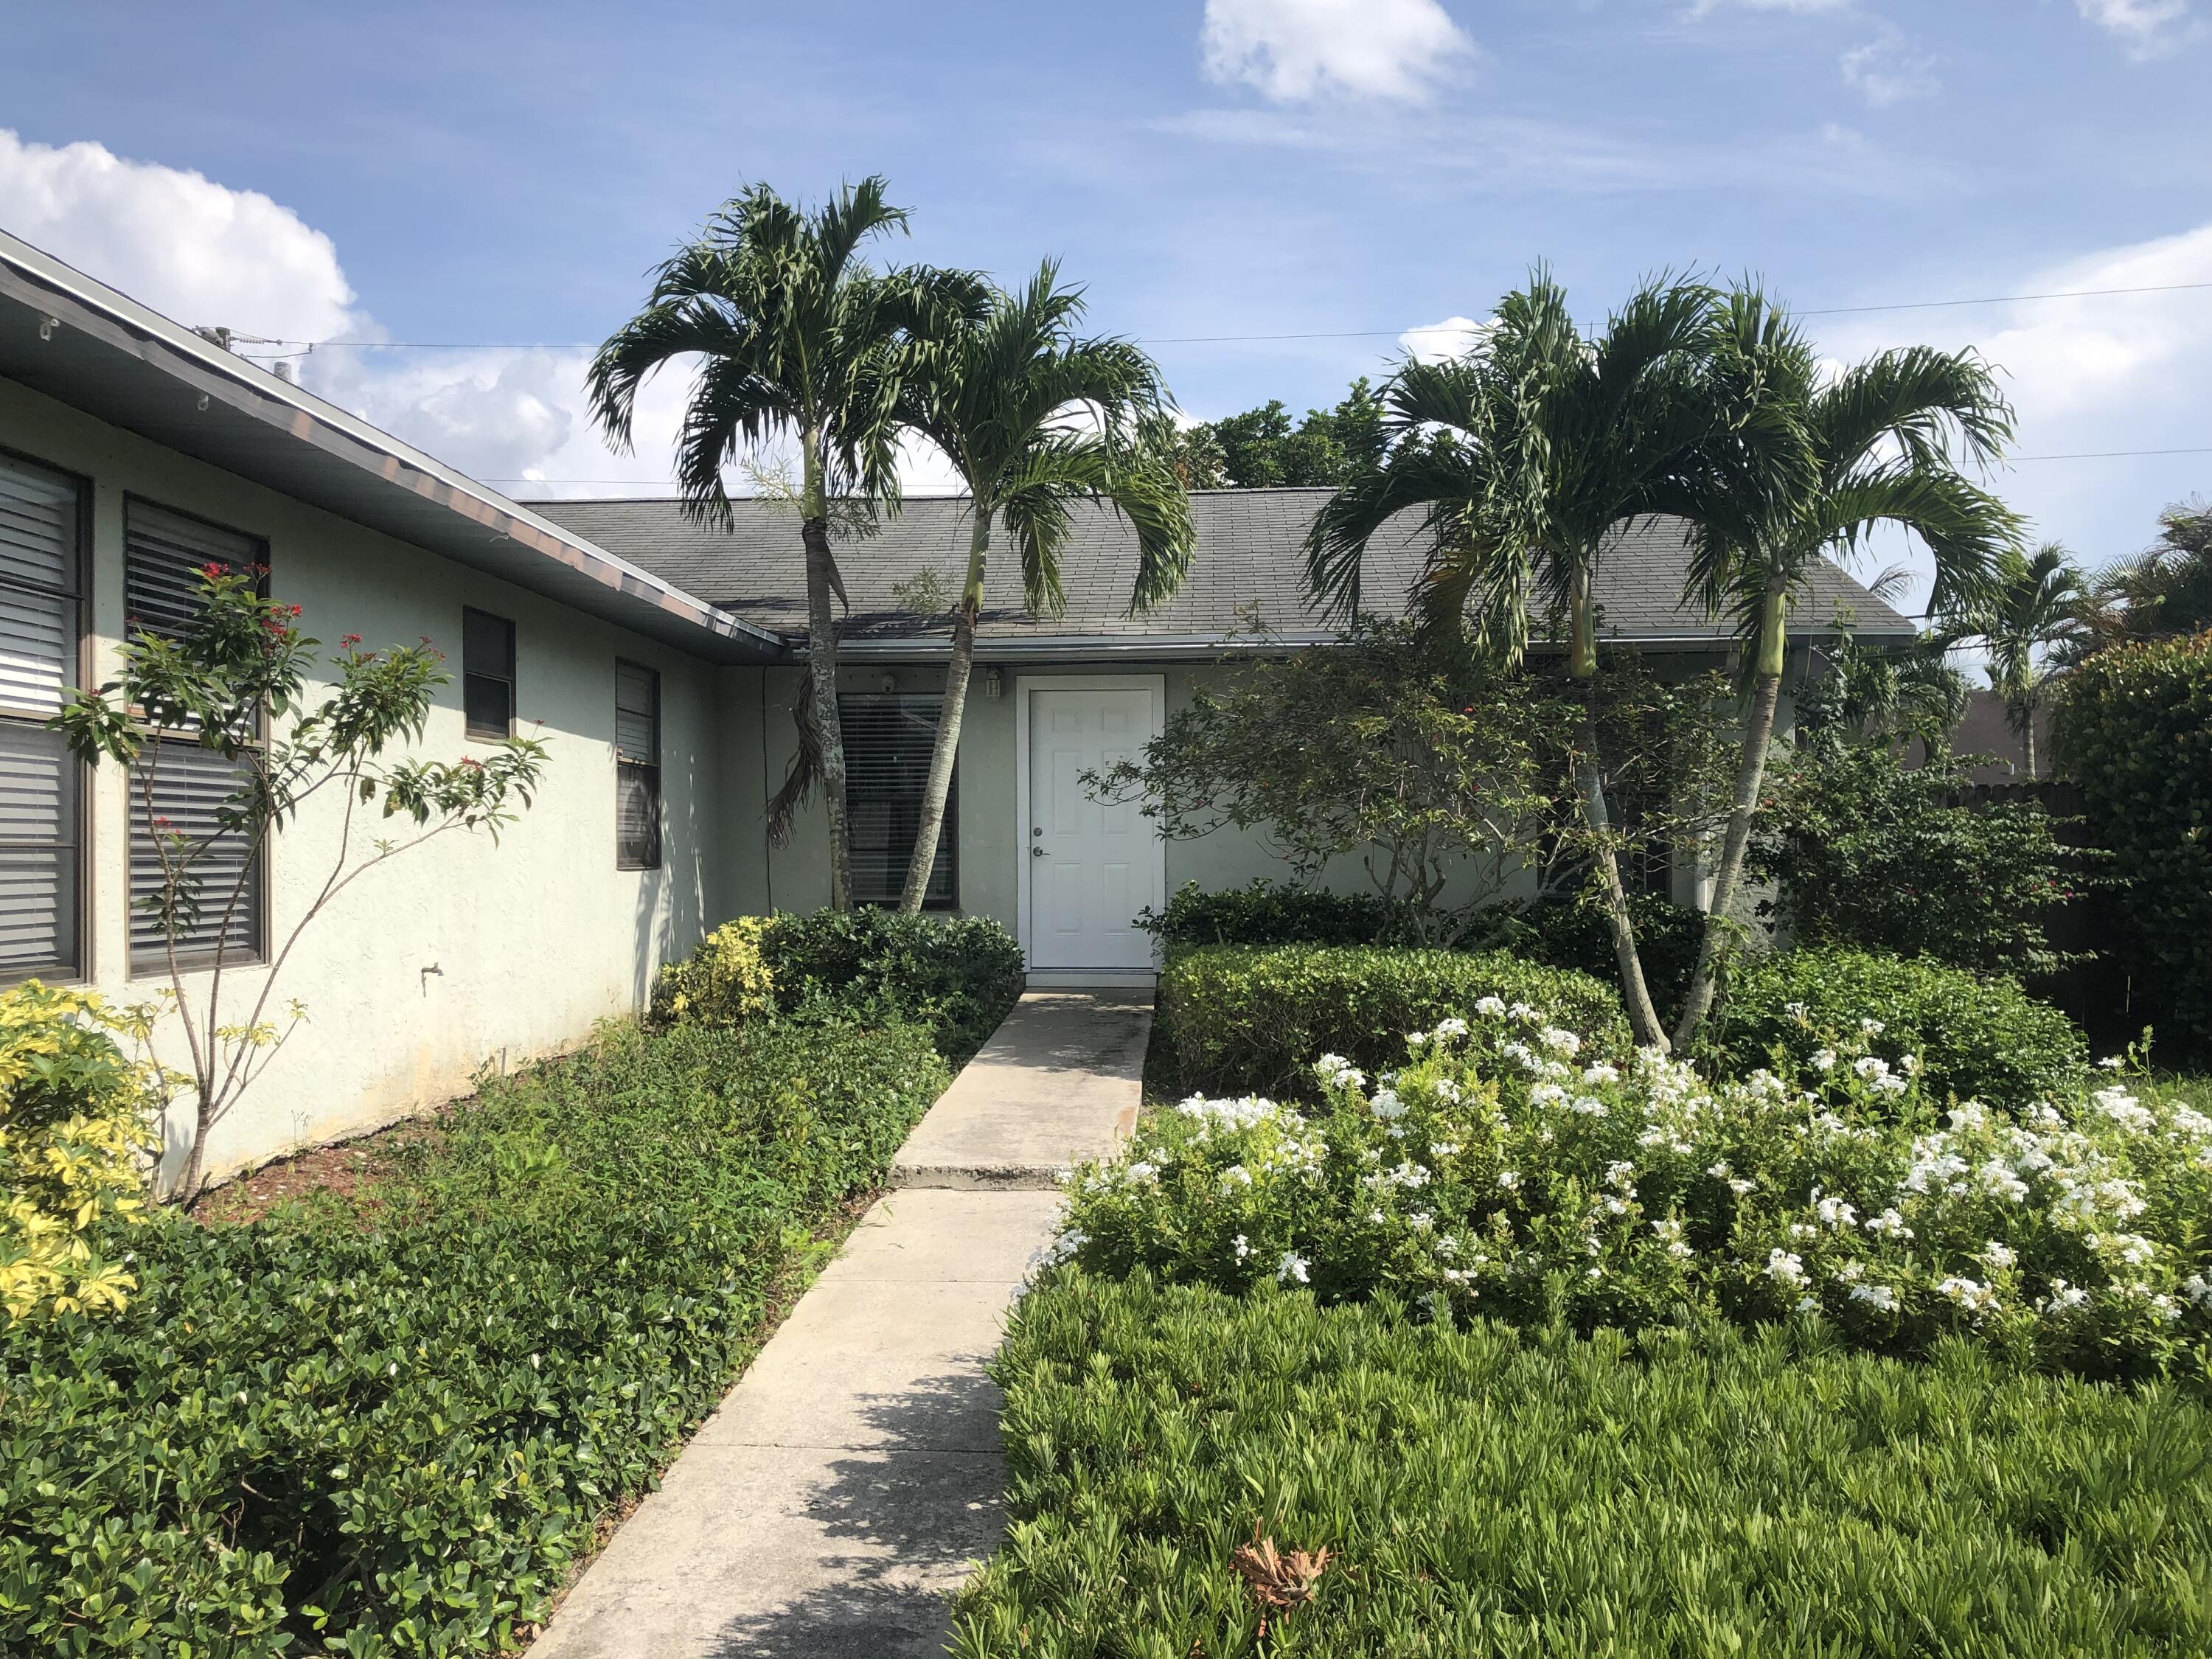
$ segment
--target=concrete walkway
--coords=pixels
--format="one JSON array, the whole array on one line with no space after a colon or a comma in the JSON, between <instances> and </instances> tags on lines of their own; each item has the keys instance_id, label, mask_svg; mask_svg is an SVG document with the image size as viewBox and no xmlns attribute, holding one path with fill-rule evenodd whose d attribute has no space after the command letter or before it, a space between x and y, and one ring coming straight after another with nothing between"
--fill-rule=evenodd
<instances>
[{"instance_id":1,"label":"concrete walkway","mask_svg":"<svg viewBox=\"0 0 2212 1659\"><path fill-rule=\"evenodd\" d=\"M895 1190L877 1204L648 1498L586 1571L533 1649L533 1659L727 1659L940 1655L949 1634L947 1598L1002 1532L997 1390L982 1372L1033 1253L1050 1238L1060 1206L1052 1176L1073 1158L1104 1154L1135 1122L1151 1008L1140 994L1031 993L909 1136L895 1168Z\"/></svg>"}]
</instances>

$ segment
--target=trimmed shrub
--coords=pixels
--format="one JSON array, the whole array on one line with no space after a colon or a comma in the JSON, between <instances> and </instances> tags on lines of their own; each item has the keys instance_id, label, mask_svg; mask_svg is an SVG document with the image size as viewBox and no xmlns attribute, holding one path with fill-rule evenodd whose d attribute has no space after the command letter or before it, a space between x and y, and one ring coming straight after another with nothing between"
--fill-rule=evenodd
<instances>
[{"instance_id":1,"label":"trimmed shrub","mask_svg":"<svg viewBox=\"0 0 2212 1659\"><path fill-rule=\"evenodd\" d=\"M763 955L763 940L770 923L767 918L750 916L736 919L708 933L688 958L664 964L656 980L652 1001L653 1018L659 1023L684 1020L719 1029L732 1030L764 1018L776 1009L774 980Z\"/></svg>"},{"instance_id":2,"label":"trimmed shrub","mask_svg":"<svg viewBox=\"0 0 2212 1659\"><path fill-rule=\"evenodd\" d=\"M359 1212L328 1201L242 1227L202 1227L170 1213L131 1236L142 1285L121 1313L19 1325L0 1341L0 1652L194 1654L237 1658L336 1648L358 1659L501 1651L518 1646L605 1518L640 1495L754 1349L772 1296L851 1191L873 1186L947 1075L923 1031L768 1026L732 1033L681 1024L660 1033L616 1027L582 1054L485 1085L376 1183Z\"/></svg>"},{"instance_id":3,"label":"trimmed shrub","mask_svg":"<svg viewBox=\"0 0 2212 1659\"><path fill-rule=\"evenodd\" d=\"M1324 1310L1303 1293L1250 1297L1066 1273L1021 1300L994 1370L1004 1388L1011 1534L957 1611L959 1659L1105 1659L1105 1656L1583 1655L1950 1656L1976 1659L2199 1653L2212 1648L2203 1563L2212 1553L2212 1486L2201 1454L2212 1419L2200 1402L2008 1370L1984 1352L1954 1346L1929 1366L1830 1351L1811 1333L1654 1330L1637 1338L1418 1323L1393 1304ZM1255 1593L1267 1547L1332 1553L1318 1573L1276 1572L1277 1606Z\"/></svg>"},{"instance_id":4,"label":"trimmed shrub","mask_svg":"<svg viewBox=\"0 0 2212 1659\"><path fill-rule=\"evenodd\" d=\"M1177 1091L1310 1093L1315 1055L1338 1053L1371 1070L1402 1054L1405 1034L1452 1015L1466 1015L1486 996L1531 1006L1546 1018L1586 1031L1607 1053L1626 1048L1628 1031L1613 992L1585 975L1534 964L1503 952L1476 953L1367 947L1215 947L1192 951L1167 964L1159 979L1157 1011Z\"/></svg>"},{"instance_id":5,"label":"trimmed shrub","mask_svg":"<svg viewBox=\"0 0 2212 1659\"><path fill-rule=\"evenodd\" d=\"M1894 1065L1908 1052L1918 1056L1923 1085L1936 1100L1951 1095L2008 1105L2054 1097L2078 1079L2088 1060L2084 1036L2065 1013L2029 995L2009 976L1984 976L1931 961L1850 949L1817 948L1796 951L1745 965L1732 974L1723 1002L1699 1042L1698 1056L1715 1072L1735 1074L1771 1063L1778 1052L1799 1068L1843 1036L1856 1036L1864 1018L1881 1023L1871 1049Z\"/></svg>"},{"instance_id":6,"label":"trimmed shrub","mask_svg":"<svg viewBox=\"0 0 2212 1659\"><path fill-rule=\"evenodd\" d=\"M1206 892L1194 881L1176 890L1163 912L1145 911L1138 924L1158 939L1169 957L1188 949L1221 945L1265 946L1296 944L1333 945L1412 945L1419 943L1407 904L1373 894L1340 894L1322 889L1255 879L1246 886Z\"/></svg>"},{"instance_id":7,"label":"trimmed shrub","mask_svg":"<svg viewBox=\"0 0 2212 1659\"><path fill-rule=\"evenodd\" d=\"M2133 1000L2151 1011L2174 1048L2196 1054L2212 1052L2212 634L2100 651L2062 679L2054 712L2054 733L2061 774L2078 787L2092 839L2113 854L2117 965L2132 978Z\"/></svg>"},{"instance_id":8,"label":"trimmed shrub","mask_svg":"<svg viewBox=\"0 0 2212 1659\"><path fill-rule=\"evenodd\" d=\"M11 1320L118 1310L136 1281L125 1265L102 1249L146 1216L143 1167L155 1146L148 1119L155 1103L149 1068L125 1058L113 1038L128 1029L94 996L46 987L33 980L0 992L0 1303Z\"/></svg>"},{"instance_id":9,"label":"trimmed shrub","mask_svg":"<svg viewBox=\"0 0 2212 1659\"><path fill-rule=\"evenodd\" d=\"M826 1001L848 1014L912 1021L933 1030L939 1052L957 1062L979 1048L1018 1001L1026 983L1026 967L1018 945L1001 924L987 917L918 915L865 908L848 912L781 913L771 918L762 939L763 957L773 979L778 1007L787 1014Z\"/></svg>"},{"instance_id":10,"label":"trimmed shrub","mask_svg":"<svg viewBox=\"0 0 2212 1659\"><path fill-rule=\"evenodd\" d=\"M1604 908L1593 894L1565 903L1539 905L1520 912L1516 919L1523 935L1510 946L1516 953L1555 967L1576 969L1618 989L1621 978ZM1629 906L1648 988L1663 1017L1680 1008L1686 996L1704 930L1705 913L1675 904L1653 893L1631 894Z\"/></svg>"}]
</instances>

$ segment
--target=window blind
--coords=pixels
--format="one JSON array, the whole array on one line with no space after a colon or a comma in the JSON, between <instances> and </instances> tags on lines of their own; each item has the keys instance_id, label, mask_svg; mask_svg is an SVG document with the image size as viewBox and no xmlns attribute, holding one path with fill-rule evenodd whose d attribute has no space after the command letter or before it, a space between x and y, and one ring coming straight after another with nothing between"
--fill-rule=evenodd
<instances>
[{"instance_id":1,"label":"window blind","mask_svg":"<svg viewBox=\"0 0 2212 1659\"><path fill-rule=\"evenodd\" d=\"M893 905L900 899L918 832L923 797L941 706L938 697L885 695L841 698L840 720L845 750L848 811L855 902ZM957 904L957 772L956 769L924 903L930 908L952 908Z\"/></svg>"},{"instance_id":2,"label":"window blind","mask_svg":"<svg viewBox=\"0 0 2212 1659\"><path fill-rule=\"evenodd\" d=\"M661 862L660 791L659 674L654 670L618 659L616 669L615 746L617 764L617 866L623 869L657 869Z\"/></svg>"},{"instance_id":3,"label":"window blind","mask_svg":"<svg viewBox=\"0 0 2212 1659\"><path fill-rule=\"evenodd\" d=\"M266 848L252 856L248 833L222 827L222 807L252 778L252 758L229 759L185 734L149 742L133 774L130 813L131 963L133 973L164 971L169 961L163 906L174 910L176 953L180 966L213 962L219 947L226 965L258 961L263 954ZM124 589L133 628L173 638L181 635L193 619L199 568L214 562L245 570L266 565L265 543L134 497L126 503ZM171 883L156 834L170 837L170 869L181 866L187 874L174 897L165 898Z\"/></svg>"},{"instance_id":4,"label":"window blind","mask_svg":"<svg viewBox=\"0 0 2212 1659\"><path fill-rule=\"evenodd\" d=\"M42 728L76 683L80 632L81 485L66 476L0 454L0 979L81 973L82 769L60 737Z\"/></svg>"},{"instance_id":5,"label":"window blind","mask_svg":"<svg viewBox=\"0 0 2212 1659\"><path fill-rule=\"evenodd\" d=\"M513 621L465 606L464 611L463 649L465 728L468 738L499 741L512 736L515 702L515 631Z\"/></svg>"}]
</instances>

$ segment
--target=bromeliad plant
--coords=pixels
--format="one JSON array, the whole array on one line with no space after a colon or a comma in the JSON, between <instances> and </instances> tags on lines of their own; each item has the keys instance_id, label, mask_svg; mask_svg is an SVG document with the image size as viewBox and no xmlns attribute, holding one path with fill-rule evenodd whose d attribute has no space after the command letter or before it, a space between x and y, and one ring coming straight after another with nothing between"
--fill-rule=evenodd
<instances>
[{"instance_id":1,"label":"bromeliad plant","mask_svg":"<svg viewBox=\"0 0 2212 1659\"><path fill-rule=\"evenodd\" d=\"M189 1056L189 1068L161 1068L165 1081L191 1087L196 1105L182 1169L167 1196L188 1206L201 1190L206 1138L306 1017L296 1000L270 1017L278 980L301 936L339 894L375 867L453 830L499 831L530 805L546 756L541 741L508 738L481 761L385 761L388 747L421 739L435 692L451 681L430 642L369 652L350 634L327 659L328 690L311 692L319 642L300 629L301 607L266 598L258 573L211 562L198 573L193 621L173 635L141 629L123 646L121 673L95 691L78 693L51 723L88 763L112 761L131 771L134 831L153 851L159 878L138 902L161 928L169 981L164 991ZM258 975L242 1018L227 1000L241 956L237 925L254 899L257 864L272 834L325 794L337 817L334 850ZM240 768L238 786L216 806L212 833L191 834L155 811L164 750L178 739L215 751ZM362 820L372 815L410 828L399 839L366 838ZM212 951L190 955L184 945L214 922Z\"/></svg>"},{"instance_id":2,"label":"bromeliad plant","mask_svg":"<svg viewBox=\"0 0 2212 1659\"><path fill-rule=\"evenodd\" d=\"M1881 1023L1833 1035L1802 1073L1717 1083L1650 1048L1617 1066L1533 1007L1492 998L1409 1038L1404 1068L1373 1080L1334 1054L1317 1064L1324 1103L1304 1113L1261 1098L1188 1100L1150 1121L1121 1159L1076 1170L1060 1254L1109 1275L1139 1269L1236 1291L1276 1280L1338 1301L1389 1294L1424 1304L1433 1317L1483 1315L1518 1323L1648 1328L1696 1310L1747 1324L1809 1316L1854 1346L1917 1353L1954 1333L2039 1362L2097 1374L2196 1373L2212 1358L2211 1115L2114 1078L2081 1097L2011 1112L1929 1097L1911 1056L1894 1065L1870 1051Z\"/></svg>"}]
</instances>

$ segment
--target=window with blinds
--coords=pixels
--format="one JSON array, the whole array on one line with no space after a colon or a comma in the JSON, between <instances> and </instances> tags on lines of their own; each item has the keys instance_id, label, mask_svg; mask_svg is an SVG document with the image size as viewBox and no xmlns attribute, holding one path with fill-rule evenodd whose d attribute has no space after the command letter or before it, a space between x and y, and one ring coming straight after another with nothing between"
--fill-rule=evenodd
<instances>
[{"instance_id":1,"label":"window with blinds","mask_svg":"<svg viewBox=\"0 0 2212 1659\"><path fill-rule=\"evenodd\" d=\"M840 702L840 721L845 751L848 813L855 902L895 905L901 897L919 828L921 806L941 707L938 696L847 696ZM957 905L957 764L925 900L927 908L950 908Z\"/></svg>"},{"instance_id":2,"label":"window with blinds","mask_svg":"<svg viewBox=\"0 0 2212 1659\"><path fill-rule=\"evenodd\" d=\"M223 826L224 805L252 776L252 762L202 747L191 734L173 732L148 744L134 771L131 786L130 948L132 973L161 972L170 963L169 921L174 923L175 958L179 966L207 965L220 951L227 966L260 960L264 951L266 848L253 849L248 831ZM125 598L131 628L173 638L181 635L192 619L198 569L212 562L246 569L266 566L266 544L256 538L133 497L125 505ZM185 876L169 899L173 877L181 867Z\"/></svg>"},{"instance_id":3,"label":"window with blinds","mask_svg":"<svg viewBox=\"0 0 2212 1659\"><path fill-rule=\"evenodd\" d=\"M512 737L515 702L515 629L512 620L465 606L463 622L463 649L465 727L467 737L496 742Z\"/></svg>"},{"instance_id":4,"label":"window with blinds","mask_svg":"<svg viewBox=\"0 0 2212 1659\"><path fill-rule=\"evenodd\" d=\"M618 659L616 665L615 738L617 787L617 867L625 870L657 869L661 864L659 675L656 670Z\"/></svg>"},{"instance_id":5,"label":"window with blinds","mask_svg":"<svg viewBox=\"0 0 2212 1659\"><path fill-rule=\"evenodd\" d=\"M0 981L29 976L71 977L82 974L83 772L62 738L42 728L78 681L85 493L78 479L0 453Z\"/></svg>"}]
</instances>

